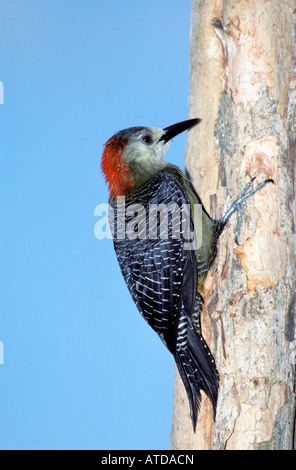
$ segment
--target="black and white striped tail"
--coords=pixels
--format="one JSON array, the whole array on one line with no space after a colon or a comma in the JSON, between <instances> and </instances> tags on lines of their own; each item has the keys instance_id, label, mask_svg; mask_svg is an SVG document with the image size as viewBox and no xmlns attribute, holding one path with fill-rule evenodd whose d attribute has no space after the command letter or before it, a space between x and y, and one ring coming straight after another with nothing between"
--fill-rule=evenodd
<instances>
[{"instance_id":1,"label":"black and white striped tail","mask_svg":"<svg viewBox=\"0 0 296 470\"><path fill-rule=\"evenodd\" d=\"M175 359L180 375L182 379L189 399L190 409L194 432L195 432L198 415L201 403L201 395L200 391L203 390L210 399L213 407L214 418L215 416L218 395L219 381L219 376L216 368L214 359L202 336L196 332L190 320L187 330L187 342L181 347L176 347Z\"/></svg>"}]
</instances>

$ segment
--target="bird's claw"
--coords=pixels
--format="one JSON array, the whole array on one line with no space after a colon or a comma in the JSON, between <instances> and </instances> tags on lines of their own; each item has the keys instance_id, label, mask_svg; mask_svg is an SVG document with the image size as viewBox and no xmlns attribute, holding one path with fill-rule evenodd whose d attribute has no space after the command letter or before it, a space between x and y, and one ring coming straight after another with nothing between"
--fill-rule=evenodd
<instances>
[{"instance_id":1,"label":"bird's claw","mask_svg":"<svg viewBox=\"0 0 296 470\"><path fill-rule=\"evenodd\" d=\"M237 222L234 234L234 238L237 245L239 245L238 240L243 220L243 207L249 197L253 196L256 192L264 187L268 182L274 183L274 180L269 178L260 183L256 187L251 190L250 189L251 186L256 177L252 177L248 183L241 192L236 199L227 212L223 217L221 221L224 227L233 213L237 212Z\"/></svg>"}]
</instances>

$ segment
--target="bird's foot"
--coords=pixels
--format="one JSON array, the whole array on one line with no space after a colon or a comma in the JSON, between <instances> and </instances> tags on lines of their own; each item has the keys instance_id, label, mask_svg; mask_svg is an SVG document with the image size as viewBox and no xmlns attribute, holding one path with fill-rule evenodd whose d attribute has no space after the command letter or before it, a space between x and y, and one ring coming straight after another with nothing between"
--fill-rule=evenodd
<instances>
[{"instance_id":1,"label":"bird's foot","mask_svg":"<svg viewBox=\"0 0 296 470\"><path fill-rule=\"evenodd\" d=\"M245 203L248 198L252 196L258 191L264 187L268 182L274 183L273 179L267 179L259 184L254 188L250 190L252 184L256 177L253 177L241 192L231 206L224 216L218 221L220 226L221 233L226 224L230 218L233 214L233 213L237 212L237 222L234 234L234 238L237 245L239 245L238 240L243 220L243 208Z\"/></svg>"}]
</instances>

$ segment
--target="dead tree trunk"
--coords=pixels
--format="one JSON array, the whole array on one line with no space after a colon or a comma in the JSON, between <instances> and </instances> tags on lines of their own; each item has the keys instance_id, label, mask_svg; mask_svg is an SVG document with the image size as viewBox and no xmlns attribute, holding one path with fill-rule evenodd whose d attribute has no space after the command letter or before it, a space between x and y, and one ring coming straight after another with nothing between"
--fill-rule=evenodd
<instances>
[{"instance_id":1,"label":"dead tree trunk","mask_svg":"<svg viewBox=\"0 0 296 470\"><path fill-rule=\"evenodd\" d=\"M189 107L189 117L202 117L202 123L189 134L186 152L186 165L205 206L214 218L219 218L252 176L259 182L266 178L274 178L275 184L268 185L247 202L244 212L244 222L240 237L240 246L235 245L233 234L235 215L220 238L217 258L207 278L204 294L205 303L202 321L204 335L215 357L220 374L220 385L217 415L215 425L208 400L204 399L196 434L192 432L186 395L178 375L176 375L171 449L292 449L295 426L295 342L296 308L296 238L295 233L296 197L295 193L296 145L296 0L203 0L193 0L191 30L191 77Z\"/></svg>"}]
</instances>

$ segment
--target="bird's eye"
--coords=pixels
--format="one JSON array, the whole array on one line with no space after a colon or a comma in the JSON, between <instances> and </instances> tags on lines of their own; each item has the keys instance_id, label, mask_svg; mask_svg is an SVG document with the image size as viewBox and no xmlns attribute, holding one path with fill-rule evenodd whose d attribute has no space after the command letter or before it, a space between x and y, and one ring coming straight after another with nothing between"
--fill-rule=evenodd
<instances>
[{"instance_id":1,"label":"bird's eye","mask_svg":"<svg viewBox=\"0 0 296 470\"><path fill-rule=\"evenodd\" d=\"M149 134L147 134L143 136L141 140L143 141L141 142L145 142L144 143L149 145L150 144L153 142L153 139L151 135Z\"/></svg>"}]
</instances>

